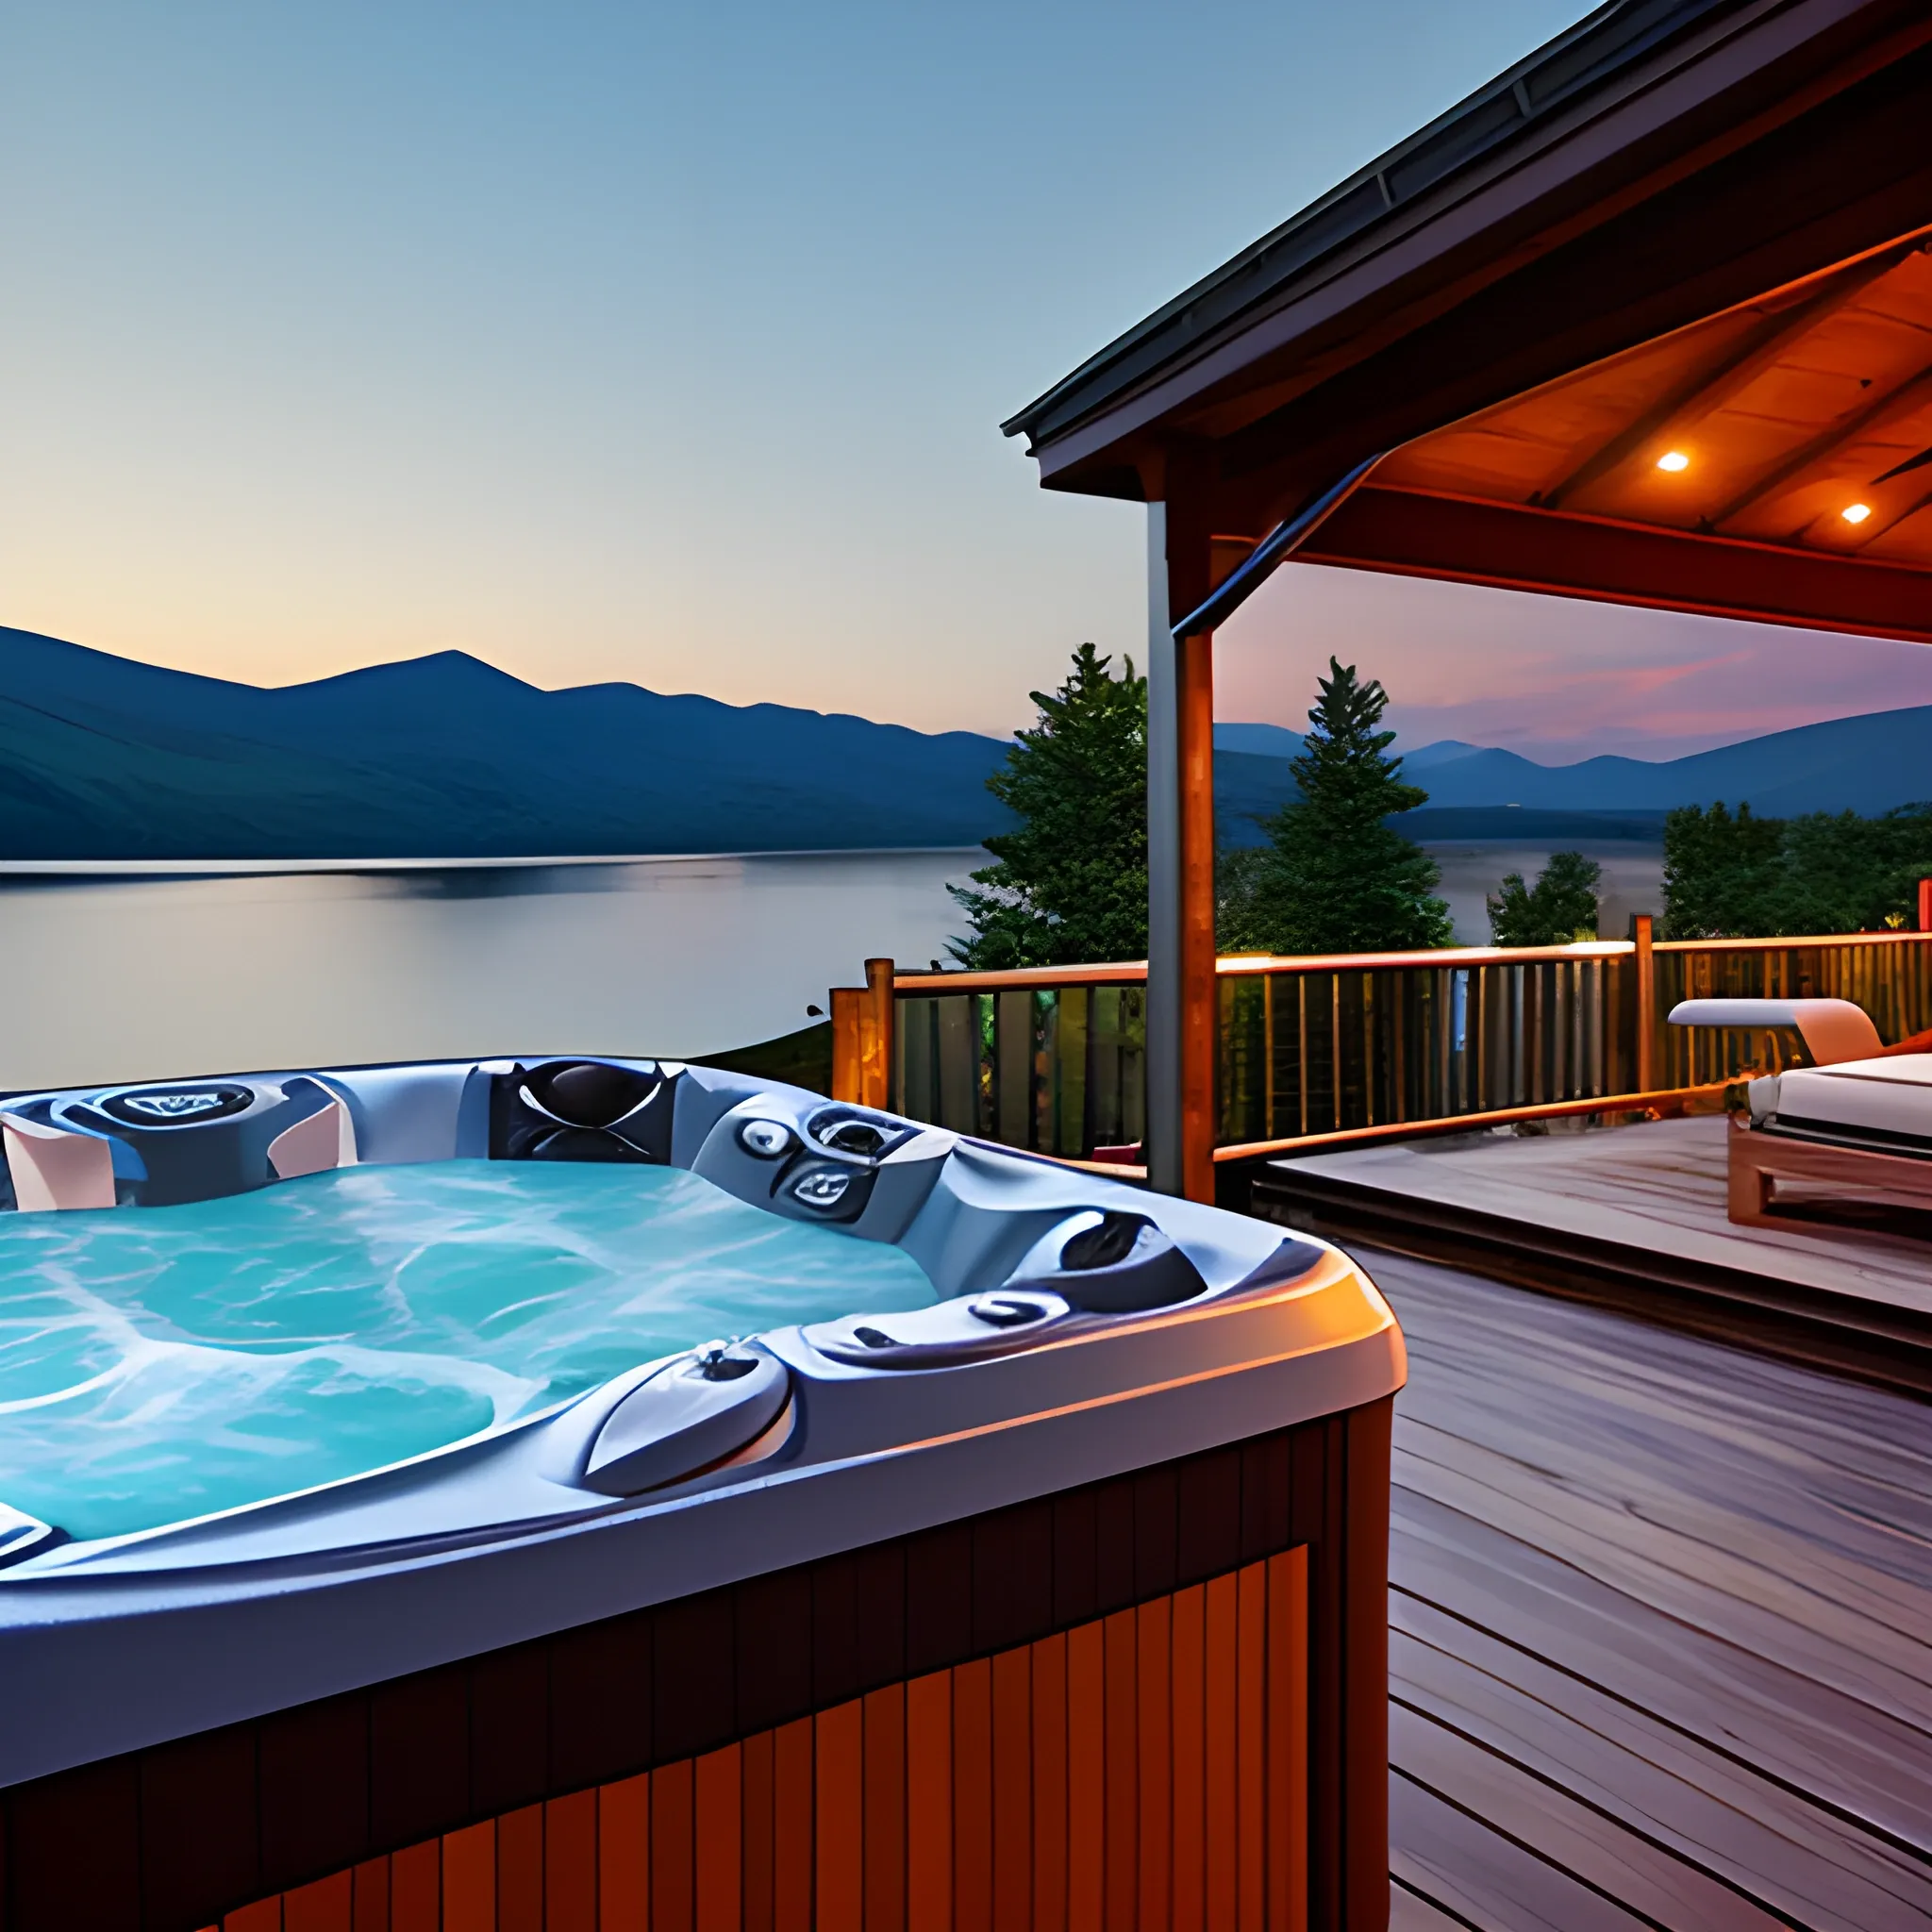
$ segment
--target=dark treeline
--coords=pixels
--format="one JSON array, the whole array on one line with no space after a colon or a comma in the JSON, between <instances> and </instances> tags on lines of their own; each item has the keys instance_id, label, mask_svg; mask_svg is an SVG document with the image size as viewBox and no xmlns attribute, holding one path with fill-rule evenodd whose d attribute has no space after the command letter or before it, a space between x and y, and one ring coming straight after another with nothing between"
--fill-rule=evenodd
<instances>
[{"instance_id":1,"label":"dark treeline","mask_svg":"<svg viewBox=\"0 0 1932 1932\"><path fill-rule=\"evenodd\" d=\"M1054 692L1033 692L1037 722L1019 733L988 787L1017 819L1017 828L986 840L994 861L955 891L973 931L951 945L959 964L992 970L1143 958L1147 947L1146 682L1126 660L1118 674L1090 642L1075 652L1068 679ZM1259 823L1262 844L1221 847L1217 866L1217 939L1222 951L1299 955L1422 950L1454 943L1434 859L1397 826L1428 794L1406 780L1382 719L1390 699L1382 686L1332 658L1319 688L1303 752L1291 764L1299 795ZM1665 825L1664 933L1674 938L1769 937L1896 929L1915 924L1917 881L1932 874L1932 804L1904 808L1870 819L1849 812L1769 820L1722 804L1674 810ZM1601 867L1579 852L1557 852L1533 882L1512 872L1487 902L1494 942L1507 946L1557 945L1597 936L1602 887Z\"/></svg>"},{"instance_id":2,"label":"dark treeline","mask_svg":"<svg viewBox=\"0 0 1932 1932\"><path fill-rule=\"evenodd\" d=\"M1763 937L1837 934L1911 927L1916 922L1917 883L1932 873L1932 805L1915 805L1868 818L1850 812L1775 819L1756 817L1745 804L1733 812L1721 803L1708 808L1689 807L1671 812L1665 825L1664 926L1670 938Z\"/></svg>"}]
</instances>

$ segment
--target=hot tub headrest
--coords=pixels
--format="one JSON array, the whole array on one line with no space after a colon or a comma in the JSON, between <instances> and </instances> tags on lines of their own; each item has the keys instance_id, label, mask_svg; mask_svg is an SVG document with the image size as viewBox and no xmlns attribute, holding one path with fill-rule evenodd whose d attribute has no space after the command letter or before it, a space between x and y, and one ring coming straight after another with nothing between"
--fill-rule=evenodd
<instances>
[{"instance_id":1,"label":"hot tub headrest","mask_svg":"<svg viewBox=\"0 0 1932 1932\"><path fill-rule=\"evenodd\" d=\"M666 1164L671 1157L676 1075L654 1062L625 1063L589 1059L558 1059L526 1066L519 1062L491 1075L489 1153L492 1159L558 1160Z\"/></svg>"}]
</instances>

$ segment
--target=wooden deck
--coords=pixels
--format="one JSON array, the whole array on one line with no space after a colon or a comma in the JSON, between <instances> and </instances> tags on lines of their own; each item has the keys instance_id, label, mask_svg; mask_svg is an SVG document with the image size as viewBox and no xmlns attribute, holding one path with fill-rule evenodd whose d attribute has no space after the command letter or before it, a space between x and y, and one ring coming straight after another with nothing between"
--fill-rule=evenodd
<instances>
[{"instance_id":1,"label":"wooden deck","mask_svg":"<svg viewBox=\"0 0 1932 1932\"><path fill-rule=\"evenodd\" d=\"M1919 1399L1629 1318L1365 1248L1361 1257L1397 1308L1408 1338L1412 1380L1398 1404L1391 1606L1393 1921L1398 1932L1455 1926L1558 1932L1714 1932L1779 1926L1876 1932L1932 1924L1932 1411Z\"/></svg>"},{"instance_id":2,"label":"wooden deck","mask_svg":"<svg viewBox=\"0 0 1932 1932\"><path fill-rule=\"evenodd\" d=\"M1588 1296L1724 1336L1747 1326L1757 1344L1920 1389L1932 1390L1932 1215L1861 1216L1854 1206L1829 1221L1807 1219L1767 1229L1734 1227L1725 1217L1725 1120L1713 1116L1529 1138L1494 1134L1378 1145L1269 1163L1254 1180L1254 1209L1344 1240L1366 1240L1496 1277Z\"/></svg>"}]
</instances>

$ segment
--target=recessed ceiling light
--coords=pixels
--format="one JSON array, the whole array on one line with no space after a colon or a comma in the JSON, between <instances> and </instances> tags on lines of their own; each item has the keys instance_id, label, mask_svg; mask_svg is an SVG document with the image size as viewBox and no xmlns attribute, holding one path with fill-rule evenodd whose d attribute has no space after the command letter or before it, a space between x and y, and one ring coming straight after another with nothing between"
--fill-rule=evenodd
<instances>
[{"instance_id":1,"label":"recessed ceiling light","mask_svg":"<svg viewBox=\"0 0 1932 1932\"><path fill-rule=\"evenodd\" d=\"M1657 459L1656 467L1666 472L1676 473L1689 468L1690 458L1688 455L1680 451L1674 450L1665 453Z\"/></svg>"},{"instance_id":2,"label":"recessed ceiling light","mask_svg":"<svg viewBox=\"0 0 1932 1932\"><path fill-rule=\"evenodd\" d=\"M1862 503L1853 503L1841 511L1842 518L1851 525L1862 524L1872 513L1870 506Z\"/></svg>"}]
</instances>

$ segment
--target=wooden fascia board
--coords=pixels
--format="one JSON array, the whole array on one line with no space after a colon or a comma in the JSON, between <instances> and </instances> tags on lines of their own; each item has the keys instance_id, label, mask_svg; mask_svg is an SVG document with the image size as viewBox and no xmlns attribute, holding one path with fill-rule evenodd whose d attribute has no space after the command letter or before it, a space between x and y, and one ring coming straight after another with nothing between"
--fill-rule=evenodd
<instances>
[{"instance_id":1,"label":"wooden fascia board","mask_svg":"<svg viewBox=\"0 0 1932 1932\"><path fill-rule=\"evenodd\" d=\"M1743 620L1932 643L1932 570L1457 496L1371 484L1357 491L1324 524L1293 561L1371 570Z\"/></svg>"},{"instance_id":2,"label":"wooden fascia board","mask_svg":"<svg viewBox=\"0 0 1932 1932\"><path fill-rule=\"evenodd\" d=\"M1715 24L1706 40L1659 58L1678 64L1659 76L1652 64L1634 70L1614 100L1597 94L1553 115L1542 132L1419 198L1406 223L1400 209L1269 310L1240 324L1121 399L1035 445L1042 485L1078 490L1074 471L1101 461L1118 466L1134 444L1163 423L1210 403L1257 364L1319 338L1356 339L1350 358L1448 308L1574 234L1582 233L1712 158L1713 141L1640 168L1639 178L1592 192L1589 184L1717 100L1844 27L1870 8L1869 0L1770 0L1755 18ZM1773 110L1759 109L1730 131L1716 151L1737 146L1863 75L1871 63L1841 58L1835 70ZM1559 212L1540 231L1536 214L1581 199L1582 208ZM1467 263L1446 279L1440 271L1451 257ZM1729 300L1745 301L1763 290L1740 287Z\"/></svg>"}]
</instances>

